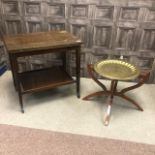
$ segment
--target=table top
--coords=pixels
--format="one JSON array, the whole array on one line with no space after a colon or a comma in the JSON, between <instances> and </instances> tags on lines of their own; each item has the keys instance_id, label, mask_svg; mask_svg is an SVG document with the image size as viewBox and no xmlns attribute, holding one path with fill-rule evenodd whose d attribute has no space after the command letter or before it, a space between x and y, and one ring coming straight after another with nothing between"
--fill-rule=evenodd
<instances>
[{"instance_id":1,"label":"table top","mask_svg":"<svg viewBox=\"0 0 155 155\"><path fill-rule=\"evenodd\" d=\"M113 80L132 80L139 76L140 72L139 68L138 67L134 65L129 63L122 60L108 59L110 60L102 60L96 63L94 66L95 71L100 75L106 78Z\"/></svg>"},{"instance_id":2,"label":"table top","mask_svg":"<svg viewBox=\"0 0 155 155\"><path fill-rule=\"evenodd\" d=\"M81 40L66 31L49 31L47 32L39 32L23 34L9 35L4 36L4 40L6 45L6 47L9 53L16 53L33 51L38 50L42 50L58 48L69 47L80 45L82 43Z\"/></svg>"}]
</instances>

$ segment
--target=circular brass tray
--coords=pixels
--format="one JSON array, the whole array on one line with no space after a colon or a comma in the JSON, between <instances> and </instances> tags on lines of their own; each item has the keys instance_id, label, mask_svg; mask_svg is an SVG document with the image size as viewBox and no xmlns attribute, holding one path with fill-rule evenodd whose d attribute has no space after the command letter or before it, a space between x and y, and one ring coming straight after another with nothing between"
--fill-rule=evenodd
<instances>
[{"instance_id":1,"label":"circular brass tray","mask_svg":"<svg viewBox=\"0 0 155 155\"><path fill-rule=\"evenodd\" d=\"M95 71L100 75L106 78L112 79L115 80L132 80L136 78L140 73L140 70L135 66L134 65L124 61L120 60L102 60L98 62L94 65L94 67Z\"/></svg>"}]
</instances>

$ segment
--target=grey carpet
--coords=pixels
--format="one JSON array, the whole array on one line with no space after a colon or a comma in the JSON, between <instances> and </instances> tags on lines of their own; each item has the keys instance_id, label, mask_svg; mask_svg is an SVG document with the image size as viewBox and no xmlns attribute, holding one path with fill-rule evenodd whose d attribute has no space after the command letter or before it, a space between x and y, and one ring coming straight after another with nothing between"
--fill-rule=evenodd
<instances>
[{"instance_id":1,"label":"grey carpet","mask_svg":"<svg viewBox=\"0 0 155 155\"><path fill-rule=\"evenodd\" d=\"M95 98L90 101L84 101L76 97L75 85L68 85L64 87L55 88L49 91L32 94L25 95L23 98L24 102L25 114L21 113L18 99L18 95L14 88L12 80L11 72L7 71L4 75L0 77L0 124L16 125L19 126L56 131L84 135L99 137L103 137L137 142L141 143L154 144L155 146L155 120L154 122L155 114L155 85L145 85L135 90L128 93L127 94L136 100L143 108L145 112L138 111L135 107L131 105L126 101L116 97L113 104L112 109L111 117L109 126L105 127L103 124L103 117L105 113L107 106L105 97ZM81 98L88 94L102 89L92 80L85 78L81 78ZM134 83L121 82L118 84L118 88L129 86ZM109 86L109 81L102 80L102 82Z\"/></svg>"}]
</instances>

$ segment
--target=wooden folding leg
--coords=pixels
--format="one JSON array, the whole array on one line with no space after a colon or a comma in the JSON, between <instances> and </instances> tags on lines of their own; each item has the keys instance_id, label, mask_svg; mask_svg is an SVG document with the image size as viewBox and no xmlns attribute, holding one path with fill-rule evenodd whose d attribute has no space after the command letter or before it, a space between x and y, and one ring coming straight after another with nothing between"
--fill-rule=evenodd
<instances>
[{"instance_id":1,"label":"wooden folding leg","mask_svg":"<svg viewBox=\"0 0 155 155\"><path fill-rule=\"evenodd\" d=\"M109 95L109 92L107 91L98 91L100 92L96 92L88 95L83 98L83 100L88 100L93 97L105 95Z\"/></svg>"},{"instance_id":2,"label":"wooden folding leg","mask_svg":"<svg viewBox=\"0 0 155 155\"><path fill-rule=\"evenodd\" d=\"M88 99L96 96L109 95L110 94L109 90L108 92L106 86L99 81L94 75L95 71L94 72L93 65L92 64L88 64L87 66L88 70L88 72L91 77L103 90L104 91L99 91L88 95L83 98L83 100L88 100Z\"/></svg>"},{"instance_id":3,"label":"wooden folding leg","mask_svg":"<svg viewBox=\"0 0 155 155\"><path fill-rule=\"evenodd\" d=\"M131 98L123 94L119 94L121 95L116 95L122 98L127 100L127 102L128 100L130 104L131 103L137 107L139 109L137 110L143 111L143 108L137 103L135 102L137 101L135 101Z\"/></svg>"}]
</instances>

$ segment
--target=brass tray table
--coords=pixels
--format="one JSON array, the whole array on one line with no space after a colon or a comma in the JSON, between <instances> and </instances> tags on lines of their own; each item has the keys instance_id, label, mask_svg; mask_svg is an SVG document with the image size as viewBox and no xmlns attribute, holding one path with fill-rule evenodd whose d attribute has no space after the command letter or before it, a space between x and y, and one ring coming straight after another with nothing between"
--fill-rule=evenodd
<instances>
[{"instance_id":1,"label":"brass tray table","mask_svg":"<svg viewBox=\"0 0 155 155\"><path fill-rule=\"evenodd\" d=\"M109 123L110 115L111 111L111 107L113 103L113 99L115 95L116 96L122 97L122 98L127 100L134 105L140 110L143 111L142 107L132 99L124 94L129 91L139 87L148 79L150 71L141 72L140 69L132 64L129 63L122 60L115 60L111 59L109 60L102 60L94 64L89 64L88 66L88 70L89 74L94 81L100 86L102 87L103 91L101 91L90 94L83 98L83 100L87 100L91 98L96 96L107 95L109 96L108 106L107 111L104 118L104 125L108 125ZM133 80L137 78L139 81L138 83L134 85L123 89L119 91L117 91L117 85L118 81L122 81ZM107 90L106 86L98 80L96 76L95 77L95 73L96 73L103 77L111 80L111 83L110 90Z\"/></svg>"}]
</instances>

